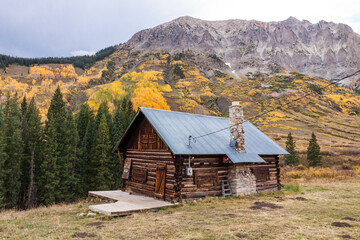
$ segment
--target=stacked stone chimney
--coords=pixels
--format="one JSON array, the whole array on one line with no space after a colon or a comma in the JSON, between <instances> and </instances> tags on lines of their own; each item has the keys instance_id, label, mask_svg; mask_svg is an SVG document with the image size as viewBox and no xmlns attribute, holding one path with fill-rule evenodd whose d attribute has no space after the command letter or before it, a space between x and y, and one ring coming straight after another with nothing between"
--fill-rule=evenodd
<instances>
[{"instance_id":1,"label":"stacked stone chimney","mask_svg":"<svg viewBox=\"0 0 360 240\"><path fill-rule=\"evenodd\" d=\"M235 147L236 151L241 152L245 152L245 133L243 123L244 119L243 112L243 108L244 107L240 106L239 102L232 102L232 106L229 107L230 127L230 145Z\"/></svg>"}]
</instances>

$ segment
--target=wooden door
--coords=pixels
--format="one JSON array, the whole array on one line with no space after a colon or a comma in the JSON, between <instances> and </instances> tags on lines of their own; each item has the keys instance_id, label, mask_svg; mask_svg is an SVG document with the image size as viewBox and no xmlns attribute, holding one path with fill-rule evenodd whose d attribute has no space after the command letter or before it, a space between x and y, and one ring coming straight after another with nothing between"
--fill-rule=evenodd
<instances>
[{"instance_id":1,"label":"wooden door","mask_svg":"<svg viewBox=\"0 0 360 240\"><path fill-rule=\"evenodd\" d=\"M166 164L160 163L158 163L156 169L156 178L155 191L155 195L156 197L161 199L165 199L165 188L166 170Z\"/></svg>"}]
</instances>

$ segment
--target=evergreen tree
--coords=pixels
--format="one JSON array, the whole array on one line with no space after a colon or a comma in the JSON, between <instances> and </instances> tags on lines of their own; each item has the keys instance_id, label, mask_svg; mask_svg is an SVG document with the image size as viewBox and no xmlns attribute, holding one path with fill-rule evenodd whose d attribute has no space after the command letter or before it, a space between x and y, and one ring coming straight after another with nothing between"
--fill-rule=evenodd
<instances>
[{"instance_id":1,"label":"evergreen tree","mask_svg":"<svg viewBox=\"0 0 360 240\"><path fill-rule=\"evenodd\" d=\"M26 129L27 118L26 114L27 116L27 100L25 95L23 98L23 100L21 104L21 125L22 137L23 141L24 141Z\"/></svg>"},{"instance_id":2,"label":"evergreen tree","mask_svg":"<svg viewBox=\"0 0 360 240\"><path fill-rule=\"evenodd\" d=\"M80 148L79 168L80 176L81 176L80 180L81 186L82 184L83 194L81 194L85 197L87 193L88 190L92 190L89 187L90 182L89 182L92 177L89 171L90 159L91 154L93 145L94 135L94 128L95 122L93 112L90 116L87 126L85 135L81 143Z\"/></svg>"},{"instance_id":3,"label":"evergreen tree","mask_svg":"<svg viewBox=\"0 0 360 240\"><path fill-rule=\"evenodd\" d=\"M43 147L43 141L42 136L43 132L42 127L40 114L35 104L34 98L32 98L29 105L26 113L27 117L27 129L25 137L25 142L24 144L28 150L26 151L30 154L24 155L24 163L29 167L23 168L23 176L27 176L25 183L27 184L25 188L24 199L24 207L27 209L34 207L37 203L37 188L36 184L37 180L39 174L38 167L42 159ZM27 173L24 171L28 171Z\"/></svg>"},{"instance_id":4,"label":"evergreen tree","mask_svg":"<svg viewBox=\"0 0 360 240\"><path fill-rule=\"evenodd\" d=\"M319 143L318 145L317 141L316 136L313 131L310 141L309 139L309 145L307 149L307 158L309 166L313 167L320 166L322 157L321 155Z\"/></svg>"},{"instance_id":5,"label":"evergreen tree","mask_svg":"<svg viewBox=\"0 0 360 240\"><path fill-rule=\"evenodd\" d=\"M41 181L42 187L46 187L40 191L42 191L49 187L47 194L46 192L45 195L49 195L49 200L43 199L45 204L53 203L54 201L59 202L64 201L69 192L68 183L68 179L70 178L72 166L71 162L67 159L66 118L65 102L64 101L59 86L55 91L48 110L44 136L45 142L45 158L41 167L42 173L48 175L52 182L51 186L45 181Z\"/></svg>"},{"instance_id":6,"label":"evergreen tree","mask_svg":"<svg viewBox=\"0 0 360 240\"><path fill-rule=\"evenodd\" d=\"M38 198L39 204L47 205L55 203L59 184L59 177L57 172L58 170L57 166L56 161L58 157L58 142L56 138L56 128L53 120L47 121L46 125L46 129L44 135L45 146L44 147L44 156L39 167L39 174L37 179L38 183Z\"/></svg>"},{"instance_id":7,"label":"evergreen tree","mask_svg":"<svg viewBox=\"0 0 360 240\"><path fill-rule=\"evenodd\" d=\"M291 132L289 132L286 143L286 151L289 152L289 155L285 155L285 165L299 165L300 161L299 160L299 155L297 151L296 152L295 142L292 136Z\"/></svg>"},{"instance_id":8,"label":"evergreen tree","mask_svg":"<svg viewBox=\"0 0 360 240\"><path fill-rule=\"evenodd\" d=\"M82 104L76 120L77 129L80 143L82 142L85 136L87 128L90 118L94 117L93 116L93 113L88 104Z\"/></svg>"},{"instance_id":9,"label":"evergreen tree","mask_svg":"<svg viewBox=\"0 0 360 240\"><path fill-rule=\"evenodd\" d=\"M21 166L21 186L20 197L18 205L23 208L26 201L27 188L29 184L29 177L30 165L28 160L29 158L30 152L28 146L28 142L26 139L27 130L28 116L27 112L28 108L27 99L26 101L26 96L24 96L22 101L20 110L21 112L21 134L24 145L23 146L23 156Z\"/></svg>"},{"instance_id":10,"label":"evergreen tree","mask_svg":"<svg viewBox=\"0 0 360 240\"><path fill-rule=\"evenodd\" d=\"M121 138L125 131L126 113L122 110L120 106L117 106L114 113L113 120L113 137L114 143L113 141L112 146L115 146L116 142ZM122 171L120 161L117 155L118 154L113 154L113 162L114 166L113 170L114 184L114 189L120 188L122 183L121 179Z\"/></svg>"},{"instance_id":11,"label":"evergreen tree","mask_svg":"<svg viewBox=\"0 0 360 240\"><path fill-rule=\"evenodd\" d=\"M126 118L125 113L120 106L117 106L114 112L113 117L113 137L114 141L113 144L115 144L121 137L124 134L125 130L125 124Z\"/></svg>"},{"instance_id":12,"label":"evergreen tree","mask_svg":"<svg viewBox=\"0 0 360 240\"><path fill-rule=\"evenodd\" d=\"M79 181L78 156L78 149L79 139L76 124L71 111L68 111L66 117L66 128L65 126L66 133L66 137L65 135L66 141L65 150L67 155L65 156L66 164L70 169L67 170L69 173L67 177L65 178L61 184L64 186L65 195L64 199L67 201L72 201L76 200L79 196L81 190L81 186L79 185Z\"/></svg>"},{"instance_id":13,"label":"evergreen tree","mask_svg":"<svg viewBox=\"0 0 360 240\"><path fill-rule=\"evenodd\" d=\"M113 185L113 178L111 168L111 158L112 160L111 152L111 148L112 148L110 139L109 134L109 129L107 125L107 120L104 114L101 119L99 127L94 140L94 144L92 153L91 157L90 168L90 173L92 177L90 184L90 188L94 190L106 190L110 189Z\"/></svg>"},{"instance_id":14,"label":"evergreen tree","mask_svg":"<svg viewBox=\"0 0 360 240\"><path fill-rule=\"evenodd\" d=\"M94 135L96 135L101 121L102 117L105 116L107 123L107 125L109 129L109 133L112 133L113 124L112 121L112 117L110 113L109 114L109 109L106 102L102 102L104 103L101 103L97 112L95 119L94 131ZM110 141L113 142L112 135L110 135Z\"/></svg>"},{"instance_id":15,"label":"evergreen tree","mask_svg":"<svg viewBox=\"0 0 360 240\"><path fill-rule=\"evenodd\" d=\"M3 125L2 112L0 107L0 210L6 206L5 198L6 190L5 182L4 181L6 176L6 172L4 167L5 161L6 161L8 157L5 151L4 138Z\"/></svg>"},{"instance_id":16,"label":"evergreen tree","mask_svg":"<svg viewBox=\"0 0 360 240\"><path fill-rule=\"evenodd\" d=\"M21 168L22 158L23 144L21 136L21 114L17 102L17 95L10 97L10 93L8 93L7 98L3 112L4 130L4 148L7 158L5 159L3 167L5 172L4 177L4 184L6 187L4 191L4 202L6 208L12 208L17 207L17 203L19 199L21 187Z\"/></svg>"}]
</instances>

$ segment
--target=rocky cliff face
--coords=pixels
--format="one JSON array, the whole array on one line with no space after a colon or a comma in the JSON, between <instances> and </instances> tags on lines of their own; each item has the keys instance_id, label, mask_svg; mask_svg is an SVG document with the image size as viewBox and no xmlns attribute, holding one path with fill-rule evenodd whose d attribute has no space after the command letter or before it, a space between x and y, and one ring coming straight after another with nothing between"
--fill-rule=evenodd
<instances>
[{"instance_id":1,"label":"rocky cliff face","mask_svg":"<svg viewBox=\"0 0 360 240\"><path fill-rule=\"evenodd\" d=\"M360 69L360 36L347 25L323 21L313 24L306 20L300 21L292 17L286 20L278 22L266 22L239 20L213 21L206 21L189 17L181 17L170 22L136 33L127 43L136 50L158 50L177 51L190 50L200 53L215 54L225 62L229 70L235 74L260 71L265 72L278 72L282 70L295 71L309 75L322 77L330 79L344 76ZM351 79L347 79L342 84L348 84Z\"/></svg>"}]
</instances>

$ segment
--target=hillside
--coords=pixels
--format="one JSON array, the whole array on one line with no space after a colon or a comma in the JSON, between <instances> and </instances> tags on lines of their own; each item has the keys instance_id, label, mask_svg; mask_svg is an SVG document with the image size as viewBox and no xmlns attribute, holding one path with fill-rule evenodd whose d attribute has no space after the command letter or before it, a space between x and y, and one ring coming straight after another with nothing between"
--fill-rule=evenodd
<instances>
[{"instance_id":1,"label":"hillside","mask_svg":"<svg viewBox=\"0 0 360 240\"><path fill-rule=\"evenodd\" d=\"M197 29L204 26L217 30L224 38L228 36L220 32L227 24L233 29L243 25L255 31L255 22L235 20L212 22L189 18L181 18L154 28L137 33L128 43L117 46L115 51L107 57L97 61L90 67L83 69L64 63L32 65L28 66L11 64L0 73L0 85L1 97L0 101L4 101L5 93L9 90L15 92L21 97L25 95L30 98L34 95L43 117L50 103L50 99L57 85L61 87L69 107L76 111L81 103L86 102L95 110L102 101L107 101L111 110L123 98L129 97L136 108L140 106L222 116L227 116L227 110L232 101L239 100L245 108L245 119L292 100L308 92L313 92L312 95L295 104L273 112L252 122L283 146L289 130L293 133L298 147L302 152L306 150L308 139L312 131L316 132L328 164L340 164L344 161L360 162L360 95L358 91L338 86L332 86L321 91L318 89L328 84L328 80L305 75L307 68L299 69L303 71L288 71L293 67L285 67L262 60L251 68L244 67L242 57L238 62L236 55L228 59L228 51L232 43L210 47L212 43L210 36L203 39L202 43L185 41L183 37L193 38L186 31L181 33L182 38L171 39L161 33L172 33L173 25L185 26L185 21L189 32L199 34L204 30ZM343 44L357 43L359 36L348 29L345 25L328 23L324 23L320 26L332 26L348 32L348 37L340 37L351 41ZM290 29L298 29L291 25L312 24L292 19L281 22L268 23L269 31L290 24ZM321 65L323 70L335 68L342 65L341 60ZM285 49L284 40L275 43L269 42L277 49ZM260 67L260 62L264 67L277 66L276 71ZM345 62L357 61L358 53L352 61L347 54ZM342 74L356 68L350 67L343 71L334 71ZM245 59L255 57L257 51L252 54L246 55ZM316 30L319 37L324 31ZM324 46L330 45L323 41ZM204 50L198 47L204 45ZM287 59L283 55L280 59ZM234 39L229 35L229 39Z\"/></svg>"}]
</instances>

